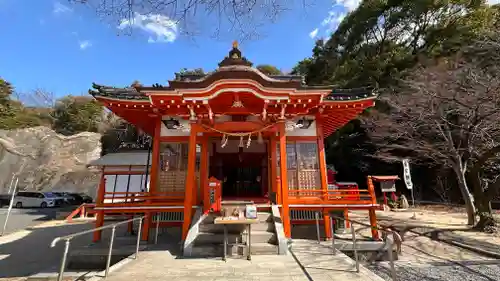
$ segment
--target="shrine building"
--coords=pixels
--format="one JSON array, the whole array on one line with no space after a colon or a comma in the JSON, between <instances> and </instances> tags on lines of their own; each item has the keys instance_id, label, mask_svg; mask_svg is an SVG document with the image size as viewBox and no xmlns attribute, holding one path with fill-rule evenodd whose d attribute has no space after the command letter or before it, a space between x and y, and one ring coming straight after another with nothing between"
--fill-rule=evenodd
<instances>
[{"instance_id":1,"label":"shrine building","mask_svg":"<svg viewBox=\"0 0 500 281\"><path fill-rule=\"evenodd\" d=\"M148 239L150 231L158 220L165 226L181 226L182 240L186 240L199 217L210 213L213 196L220 196L221 203L235 201L254 202L259 211L277 207L282 224L282 235L288 239L292 236L292 225L314 220L311 218L301 218L301 212L319 212L326 238L332 238L329 215L334 210L360 209L369 212L371 225L376 226L375 210L378 206L372 184L367 190L357 189L353 192L328 183L324 139L368 108L374 106L376 95L371 89L337 89L332 86L306 86L301 75L267 75L252 66L234 42L233 47L214 72L202 75L182 75L164 85L155 84L151 86L134 85L122 89L94 84L90 94L107 108L151 137L150 153L125 153L120 156L105 155L90 165L102 168L102 180L97 192L95 211L97 212L96 227L102 226L106 218L115 214L145 215L142 237ZM219 181L222 193L210 193L209 181ZM99 240L101 233L96 231L93 239ZM378 231L372 230L373 237L378 239ZM126 189L116 187L126 185Z\"/></svg>"}]
</instances>

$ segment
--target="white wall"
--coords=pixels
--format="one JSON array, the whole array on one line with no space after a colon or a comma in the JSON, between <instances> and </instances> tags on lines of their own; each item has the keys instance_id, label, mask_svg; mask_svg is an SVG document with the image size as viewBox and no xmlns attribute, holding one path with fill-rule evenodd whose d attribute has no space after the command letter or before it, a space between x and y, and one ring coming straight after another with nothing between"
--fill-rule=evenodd
<instances>
[{"instance_id":1,"label":"white wall","mask_svg":"<svg viewBox=\"0 0 500 281\"><path fill-rule=\"evenodd\" d=\"M149 174L145 183L145 175L130 175L130 181L129 186L128 183L129 179L129 175L105 175L106 182L105 191L108 192L127 192L127 185L128 185L128 192L138 192L145 191L149 190L149 184L150 176ZM110 199L111 195L110 194L105 196L109 199L105 199L105 203L117 202L124 201L119 197L125 197L125 194L118 194L114 196L115 200ZM114 185L116 181L116 186Z\"/></svg>"},{"instance_id":2,"label":"white wall","mask_svg":"<svg viewBox=\"0 0 500 281\"><path fill-rule=\"evenodd\" d=\"M161 128L161 136L189 136L191 131L187 130L167 129L167 128L163 122L162 121ZM168 116L163 116L162 120L168 120L171 118L178 120L179 120L180 124L186 127L186 128L190 128L189 121L187 120L182 120L184 119Z\"/></svg>"},{"instance_id":3,"label":"white wall","mask_svg":"<svg viewBox=\"0 0 500 281\"><path fill-rule=\"evenodd\" d=\"M289 136L316 136L316 123L317 122L313 121L310 127L306 129L295 129L292 131L290 131L286 132L286 135ZM311 116L307 116L308 121L315 118ZM292 121L294 122L298 122L297 121L302 118L296 118Z\"/></svg>"}]
</instances>

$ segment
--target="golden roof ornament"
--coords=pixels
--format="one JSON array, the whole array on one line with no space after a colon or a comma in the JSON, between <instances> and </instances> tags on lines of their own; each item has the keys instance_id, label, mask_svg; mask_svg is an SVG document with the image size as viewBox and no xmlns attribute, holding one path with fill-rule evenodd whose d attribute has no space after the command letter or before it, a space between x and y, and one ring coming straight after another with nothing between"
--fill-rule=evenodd
<instances>
[{"instance_id":1,"label":"golden roof ornament","mask_svg":"<svg viewBox=\"0 0 500 281\"><path fill-rule=\"evenodd\" d=\"M229 66L236 65L248 66L252 66L252 63L247 60L247 59L243 57L241 51L237 48L239 47L238 43L239 42L235 40L232 44L232 48L229 52L228 56L227 56L219 63L219 67Z\"/></svg>"}]
</instances>

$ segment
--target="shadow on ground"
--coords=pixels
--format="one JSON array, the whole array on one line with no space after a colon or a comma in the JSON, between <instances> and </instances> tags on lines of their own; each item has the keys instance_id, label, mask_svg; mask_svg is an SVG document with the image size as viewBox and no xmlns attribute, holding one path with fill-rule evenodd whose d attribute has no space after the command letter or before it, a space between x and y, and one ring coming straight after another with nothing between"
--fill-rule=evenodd
<instances>
[{"instance_id":1,"label":"shadow on ground","mask_svg":"<svg viewBox=\"0 0 500 281\"><path fill-rule=\"evenodd\" d=\"M90 229L94 226L89 223L79 223L77 224L68 224L32 227L0 238L0 278L13 278L26 277L44 270L60 262L62 255L64 243L60 243L53 248L49 246L54 238L75 233L84 230ZM73 248L91 243L91 235L86 235L75 239L70 243Z\"/></svg>"}]
</instances>

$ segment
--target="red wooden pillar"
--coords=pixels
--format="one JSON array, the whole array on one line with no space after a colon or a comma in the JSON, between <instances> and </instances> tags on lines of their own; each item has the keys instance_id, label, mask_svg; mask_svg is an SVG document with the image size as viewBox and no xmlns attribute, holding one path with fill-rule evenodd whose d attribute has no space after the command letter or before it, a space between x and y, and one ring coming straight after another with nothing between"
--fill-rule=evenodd
<instances>
[{"instance_id":1,"label":"red wooden pillar","mask_svg":"<svg viewBox=\"0 0 500 281\"><path fill-rule=\"evenodd\" d=\"M105 191L106 181L104 173L104 169L103 167L100 183L100 185L98 186L96 202L96 207L103 207L103 204L105 195ZM103 226L104 222L104 212L103 210L99 210L96 214L96 221L95 228L98 228ZM102 234L102 230L98 230L93 233L93 242L97 242L101 240Z\"/></svg>"},{"instance_id":2,"label":"red wooden pillar","mask_svg":"<svg viewBox=\"0 0 500 281\"><path fill-rule=\"evenodd\" d=\"M278 190L276 182L278 176L277 173L277 149L276 140L274 136L270 136L270 147L269 151L270 155L270 178L271 176L270 185L271 191L275 193L276 197L276 204L280 204L281 200L279 196Z\"/></svg>"},{"instance_id":3,"label":"red wooden pillar","mask_svg":"<svg viewBox=\"0 0 500 281\"><path fill-rule=\"evenodd\" d=\"M350 224L349 217L348 209L344 209L343 214L344 214L345 224L345 228L350 228Z\"/></svg>"},{"instance_id":4,"label":"red wooden pillar","mask_svg":"<svg viewBox=\"0 0 500 281\"><path fill-rule=\"evenodd\" d=\"M158 188L159 161L160 149L161 126L162 122L162 117L159 115L155 121L155 129L153 137L152 149L150 178L149 191L148 190L149 195L153 195L157 192ZM149 231L152 224L152 219L153 217L151 212L145 213L144 224L142 230L141 238L144 242L149 240ZM148 200L148 204L152 202L151 200Z\"/></svg>"},{"instance_id":5,"label":"red wooden pillar","mask_svg":"<svg viewBox=\"0 0 500 281\"><path fill-rule=\"evenodd\" d=\"M377 221L375 208L376 202L376 197L375 190L372 178L371 176L368 176L367 181L368 191L371 197L372 205L373 205L369 210L369 215L371 230L372 238L375 240L379 240L379 233L377 227Z\"/></svg>"},{"instance_id":6,"label":"red wooden pillar","mask_svg":"<svg viewBox=\"0 0 500 281\"><path fill-rule=\"evenodd\" d=\"M199 205L203 205L200 203L202 203L205 193L209 191L206 190L208 178L208 174L209 162L208 164L209 156L209 139L207 136L203 136L201 143L200 167L200 197L197 203Z\"/></svg>"},{"instance_id":7,"label":"red wooden pillar","mask_svg":"<svg viewBox=\"0 0 500 281\"><path fill-rule=\"evenodd\" d=\"M279 123L279 136L280 158L280 171L281 185L282 213L283 226L286 238L291 238L290 213L289 209L288 196L288 189L287 170L286 141L286 137L285 122Z\"/></svg>"},{"instance_id":8,"label":"red wooden pillar","mask_svg":"<svg viewBox=\"0 0 500 281\"><path fill-rule=\"evenodd\" d=\"M182 238L184 241L187 236L191 222L192 218L192 206L196 184L195 170L196 166L196 141L197 133L198 129L197 124L192 123L191 126L189 141L188 160L186 180L185 194L184 203L184 219L182 227Z\"/></svg>"},{"instance_id":9,"label":"red wooden pillar","mask_svg":"<svg viewBox=\"0 0 500 281\"><path fill-rule=\"evenodd\" d=\"M320 173L321 187L324 200L328 200L329 197L328 194L327 167L326 166L326 158L324 146L323 122L321 114L316 114L316 128L317 138L318 156ZM323 215L325 231L325 236L327 239L332 238L332 235L330 227L330 216L328 211L323 211Z\"/></svg>"}]
</instances>

